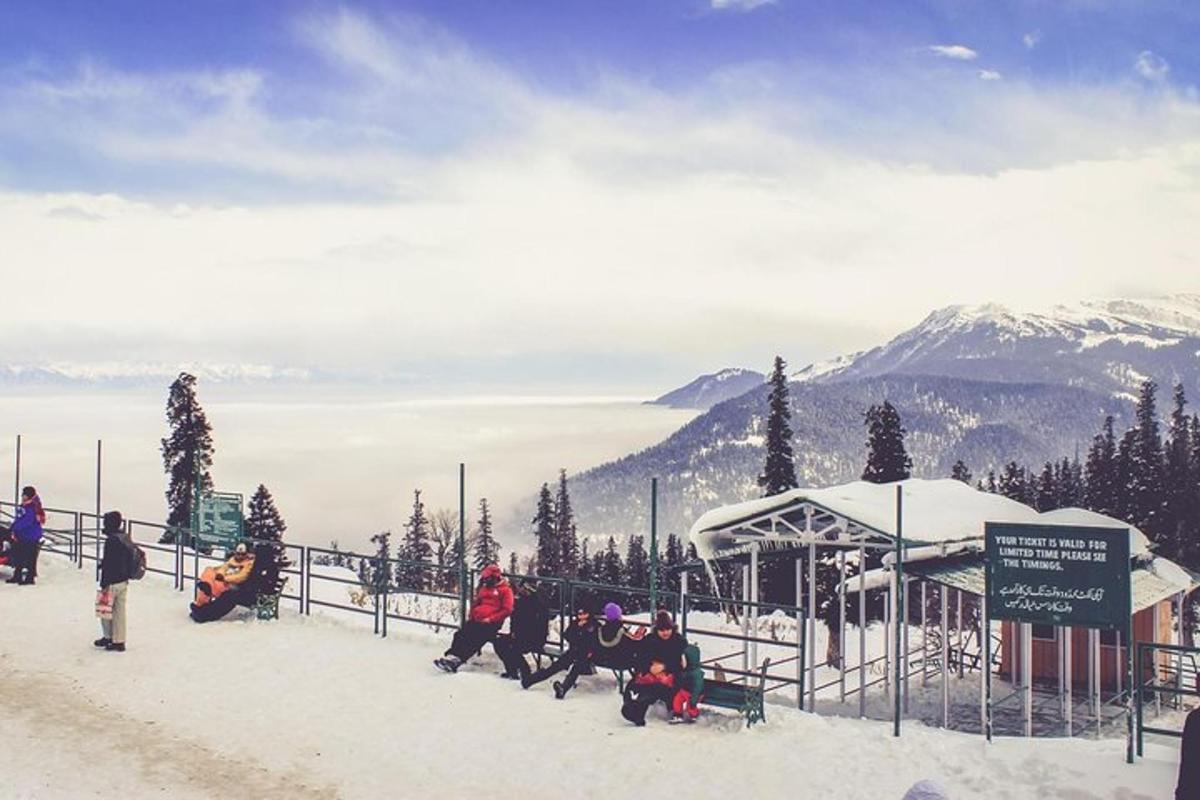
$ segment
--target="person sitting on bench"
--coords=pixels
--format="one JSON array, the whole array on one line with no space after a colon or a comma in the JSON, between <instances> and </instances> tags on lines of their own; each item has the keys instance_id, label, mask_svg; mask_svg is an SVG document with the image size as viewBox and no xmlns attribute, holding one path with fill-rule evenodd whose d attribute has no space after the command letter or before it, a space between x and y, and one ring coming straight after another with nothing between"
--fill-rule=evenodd
<instances>
[{"instance_id":1,"label":"person sitting on bench","mask_svg":"<svg viewBox=\"0 0 1200 800\"><path fill-rule=\"evenodd\" d=\"M483 646L494 639L504 621L513 613L514 595L498 564L490 564L481 571L480 583L468 619L454 635L452 642L442 658L435 659L434 664L445 672L454 673L470 658L479 653Z\"/></svg>"},{"instance_id":2,"label":"person sitting on bench","mask_svg":"<svg viewBox=\"0 0 1200 800\"><path fill-rule=\"evenodd\" d=\"M13 544L13 539L10 528L0 525L0 566L8 565L11 557L11 552Z\"/></svg>"},{"instance_id":3,"label":"person sitting on bench","mask_svg":"<svg viewBox=\"0 0 1200 800\"><path fill-rule=\"evenodd\" d=\"M639 727L645 725L645 715L650 706L661 701L670 707L680 684L680 676L684 668L684 651L687 643L677 631L670 613L661 609L656 616L653 634L648 636L640 643L634 677L625 691L621 712L623 717Z\"/></svg>"},{"instance_id":4,"label":"person sitting on bench","mask_svg":"<svg viewBox=\"0 0 1200 800\"><path fill-rule=\"evenodd\" d=\"M215 567L210 566L203 571L196 587L196 595L190 609L192 619L197 622L207 622L221 618L239 603L239 594L252 576L256 558L249 550L247 543L238 543L233 555L223 564Z\"/></svg>"},{"instance_id":5,"label":"person sitting on bench","mask_svg":"<svg viewBox=\"0 0 1200 800\"><path fill-rule=\"evenodd\" d=\"M509 679L520 679L522 664L528 669L525 653L541 653L547 640L550 617L549 610L539 596L533 583L529 581L521 581L516 585L513 612L509 619L509 632L496 637L492 645L506 668L500 676Z\"/></svg>"},{"instance_id":6,"label":"person sitting on bench","mask_svg":"<svg viewBox=\"0 0 1200 800\"><path fill-rule=\"evenodd\" d=\"M636 665L637 649L647 633L644 626L639 626L631 632L623 623L623 609L616 602L609 602L604 607L604 621L601 625L597 636L598 644L592 660L594 665L620 671L633 669Z\"/></svg>"},{"instance_id":7,"label":"person sitting on bench","mask_svg":"<svg viewBox=\"0 0 1200 800\"><path fill-rule=\"evenodd\" d=\"M579 676L592 668L592 659L598 644L597 637L598 625L594 616L595 604L590 601L584 601L576 611L576 615L572 623L563 633L566 650L547 666L531 674L527 665L521 673L522 688L526 689L551 677L564 670L568 670L568 674L563 681L554 681L553 686L556 699L563 699L576 682Z\"/></svg>"},{"instance_id":8,"label":"person sitting on bench","mask_svg":"<svg viewBox=\"0 0 1200 800\"><path fill-rule=\"evenodd\" d=\"M704 678L699 647L694 643L687 643L684 652L685 666L679 676L675 695L672 701L672 713L671 724L695 721L699 715L698 704L703 697Z\"/></svg>"}]
</instances>

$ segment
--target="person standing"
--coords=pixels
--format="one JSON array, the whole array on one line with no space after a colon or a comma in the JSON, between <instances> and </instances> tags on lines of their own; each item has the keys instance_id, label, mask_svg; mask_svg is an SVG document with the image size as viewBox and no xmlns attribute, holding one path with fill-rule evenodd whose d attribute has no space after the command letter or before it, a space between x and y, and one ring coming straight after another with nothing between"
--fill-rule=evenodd
<instances>
[{"instance_id":1,"label":"person standing","mask_svg":"<svg viewBox=\"0 0 1200 800\"><path fill-rule=\"evenodd\" d=\"M21 493L21 504L15 513L11 529L14 539L14 548L12 564L15 573L7 582L13 584L34 585L37 573L37 560L42 538L44 534L43 525L47 519L35 487L25 486Z\"/></svg>"},{"instance_id":2,"label":"person standing","mask_svg":"<svg viewBox=\"0 0 1200 800\"><path fill-rule=\"evenodd\" d=\"M1182 738L1178 779L1174 800L1193 800L1200 797L1200 707L1189 712L1185 722ZM1200 689L1200 677L1197 682Z\"/></svg>"},{"instance_id":3,"label":"person standing","mask_svg":"<svg viewBox=\"0 0 1200 800\"><path fill-rule=\"evenodd\" d=\"M106 536L100 574L100 588L97 600L97 610L101 619L102 637L94 642L95 647L114 652L124 652L126 648L127 618L126 614L128 585L133 573L134 547L129 535L125 530L122 515L117 511L110 511L103 516L103 531Z\"/></svg>"}]
</instances>

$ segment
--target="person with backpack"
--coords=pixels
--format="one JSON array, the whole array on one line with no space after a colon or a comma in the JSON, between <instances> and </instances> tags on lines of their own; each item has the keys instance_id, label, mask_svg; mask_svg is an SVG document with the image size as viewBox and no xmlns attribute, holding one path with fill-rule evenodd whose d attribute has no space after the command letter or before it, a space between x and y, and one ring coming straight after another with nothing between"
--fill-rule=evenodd
<instances>
[{"instance_id":1,"label":"person with backpack","mask_svg":"<svg viewBox=\"0 0 1200 800\"><path fill-rule=\"evenodd\" d=\"M520 679L522 664L528 670L525 653L541 653L548 636L550 613L531 581L522 581L516 585L513 612L509 619L509 633L497 635L493 643L494 650L506 669L500 676L507 679Z\"/></svg>"},{"instance_id":2,"label":"person with backpack","mask_svg":"<svg viewBox=\"0 0 1200 800\"><path fill-rule=\"evenodd\" d=\"M513 613L514 597L512 589L504 577L499 565L491 564L482 569L479 586L468 619L455 634L451 644L442 658L434 659L435 666L448 673L455 673L462 664L478 653L485 644L494 640L504 621Z\"/></svg>"},{"instance_id":3,"label":"person with backpack","mask_svg":"<svg viewBox=\"0 0 1200 800\"><path fill-rule=\"evenodd\" d=\"M100 571L100 586L97 598L97 613L101 621L102 637L94 642L95 647L112 652L124 652L126 648L127 619L126 610L129 581L133 579L140 568L144 573L144 566L140 563L139 552L125 529L123 518L119 511L110 511L103 516L104 549Z\"/></svg>"},{"instance_id":4,"label":"person with backpack","mask_svg":"<svg viewBox=\"0 0 1200 800\"><path fill-rule=\"evenodd\" d=\"M37 562L44 531L46 516L36 489L31 486L25 486L21 493L21 504L15 512L11 529L14 540L14 544L10 564L14 570L14 574L6 583L25 585L34 585L37 574Z\"/></svg>"}]
</instances>

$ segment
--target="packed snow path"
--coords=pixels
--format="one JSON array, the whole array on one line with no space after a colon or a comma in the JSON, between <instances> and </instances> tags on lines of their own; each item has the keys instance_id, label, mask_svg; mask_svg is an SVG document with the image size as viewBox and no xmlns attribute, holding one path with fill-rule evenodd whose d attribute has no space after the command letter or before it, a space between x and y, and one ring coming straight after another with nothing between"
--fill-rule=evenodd
<instances>
[{"instance_id":1,"label":"packed snow path","mask_svg":"<svg viewBox=\"0 0 1200 800\"><path fill-rule=\"evenodd\" d=\"M397 625L386 641L330 618L286 615L276 623L234 619L197 627L186 616L187 597L152 577L131 587L129 650L123 654L97 652L91 573L47 556L38 587L0 586L0 720L5 798L112 798L226 796L245 798L574 797L682 796L704 798L898 798L918 778L937 777L958 799L1099 798L1154 800L1172 795L1177 758L1174 746L1151 745L1143 762L1125 766L1122 741L1002 740L988 747L978 736L943 732L910 722L898 741L882 723L819 717L776 706L768 708L768 724L747 731L732 715L708 712L697 725L672 727L658 714L641 730L623 722L611 677L586 679L565 701L555 701L548 684L526 691L499 678L491 655L456 675L441 675L430 664L448 637Z\"/></svg>"}]
</instances>

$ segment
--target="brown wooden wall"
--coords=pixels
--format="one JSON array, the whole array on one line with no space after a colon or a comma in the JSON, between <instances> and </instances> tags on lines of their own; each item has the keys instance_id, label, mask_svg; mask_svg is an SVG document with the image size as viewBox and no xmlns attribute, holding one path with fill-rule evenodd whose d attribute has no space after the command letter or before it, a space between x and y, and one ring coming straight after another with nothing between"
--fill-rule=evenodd
<instances>
[{"instance_id":1,"label":"brown wooden wall","mask_svg":"<svg viewBox=\"0 0 1200 800\"><path fill-rule=\"evenodd\" d=\"M1136 613L1133 618L1135 642L1148 642L1171 643L1172 601L1168 600ZM1032 665L1035 682L1058 683L1058 643L1054 641L1033 639ZM1086 629L1069 629L1072 636L1072 677L1074 686L1086 689L1088 676L1088 633ZM1100 643L1101 685L1105 690L1115 690L1117 669L1122 669L1122 683L1126 680L1123 671L1127 652L1126 643L1122 639L1119 662L1113 645ZM1020 653L1014 624L1004 621L1001 626L1001 676L1010 680L1014 659ZM1154 616L1158 613L1158 637L1154 637Z\"/></svg>"}]
</instances>

